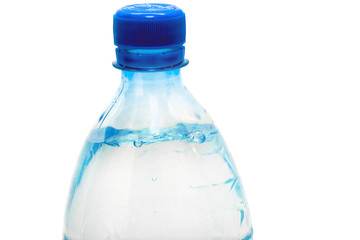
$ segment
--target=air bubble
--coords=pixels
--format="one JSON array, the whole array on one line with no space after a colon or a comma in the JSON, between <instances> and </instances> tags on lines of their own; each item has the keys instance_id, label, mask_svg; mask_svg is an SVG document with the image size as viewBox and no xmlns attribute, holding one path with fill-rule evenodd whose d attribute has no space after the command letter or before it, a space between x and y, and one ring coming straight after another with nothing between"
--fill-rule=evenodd
<instances>
[{"instance_id":1,"label":"air bubble","mask_svg":"<svg viewBox=\"0 0 360 240\"><path fill-rule=\"evenodd\" d=\"M133 144L134 144L134 146L138 148L142 146L143 144L143 142L138 140L135 140Z\"/></svg>"},{"instance_id":2,"label":"air bubble","mask_svg":"<svg viewBox=\"0 0 360 240\"><path fill-rule=\"evenodd\" d=\"M191 142L200 144L201 143L205 142L206 138L204 134L200 131L196 131L191 133L188 135L188 140Z\"/></svg>"}]
</instances>

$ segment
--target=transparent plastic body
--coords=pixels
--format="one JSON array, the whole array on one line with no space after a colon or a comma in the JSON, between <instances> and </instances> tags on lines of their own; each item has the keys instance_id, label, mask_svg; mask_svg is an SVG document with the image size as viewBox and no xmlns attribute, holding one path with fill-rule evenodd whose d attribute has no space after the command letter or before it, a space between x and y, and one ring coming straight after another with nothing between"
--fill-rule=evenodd
<instances>
[{"instance_id":1,"label":"transparent plastic body","mask_svg":"<svg viewBox=\"0 0 360 240\"><path fill-rule=\"evenodd\" d=\"M66 213L65 232L65 239L70 240L188 240L248 240L252 239L252 226L246 199L236 167L222 137L207 112L201 107L184 86L181 80L179 69L159 72L137 72L123 71L121 85L113 102L100 118L96 126L89 136L79 160L79 164L75 173Z\"/></svg>"}]
</instances>

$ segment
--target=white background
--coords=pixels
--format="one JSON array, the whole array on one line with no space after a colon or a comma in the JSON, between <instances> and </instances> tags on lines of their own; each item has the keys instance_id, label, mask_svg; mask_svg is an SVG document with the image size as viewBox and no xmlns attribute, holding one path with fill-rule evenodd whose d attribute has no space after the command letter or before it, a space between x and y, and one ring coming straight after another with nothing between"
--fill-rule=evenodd
<instances>
[{"instance_id":1,"label":"white background","mask_svg":"<svg viewBox=\"0 0 360 240\"><path fill-rule=\"evenodd\" d=\"M183 69L183 78L187 87L211 114L226 140L235 159L246 190L252 216L256 240L292 240L317 239L336 240L341 239L360 240L360 7L359 1L341 0L310 0L294 1L276 0L168 1L182 7L187 15L188 34L186 48L190 65ZM111 63L115 58L112 36L112 16L118 8L135 1L81 1L1 0L0 5L0 102L1 106L0 129L0 229L1 239L27 239L46 240L62 238L63 218L71 179L83 142L93 125L112 98L120 82L120 72L112 67Z\"/></svg>"}]
</instances>

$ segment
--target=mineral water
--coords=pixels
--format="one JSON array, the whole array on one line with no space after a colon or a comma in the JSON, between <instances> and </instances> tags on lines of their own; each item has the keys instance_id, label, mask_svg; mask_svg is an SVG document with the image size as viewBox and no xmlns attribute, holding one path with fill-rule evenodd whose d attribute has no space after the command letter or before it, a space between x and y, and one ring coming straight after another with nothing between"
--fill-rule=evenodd
<instances>
[{"instance_id":1,"label":"mineral water","mask_svg":"<svg viewBox=\"0 0 360 240\"><path fill-rule=\"evenodd\" d=\"M208 113L197 102L184 85L181 78L180 68L188 64L184 57L184 29L174 29L172 33L171 27L185 28L184 13L176 6L164 4L143 4L124 7L114 16L114 31L117 48L117 61L113 64L122 71L122 81L113 101L99 119L95 127L89 134L78 163L71 189L66 215L64 239L71 240L225 240L251 240L253 234L248 206L239 175L233 160L223 139ZM173 42L180 42L175 47L166 42L167 37ZM141 28L137 36L131 36L136 28ZM143 41L136 41L134 37L143 37ZM161 40L151 35L164 36ZM123 45L128 42L132 43L131 47ZM163 22L167 22L167 28L162 27ZM162 46L154 48L154 43ZM126 21L126 26L120 25ZM145 50L143 45L149 45Z\"/></svg>"}]
</instances>

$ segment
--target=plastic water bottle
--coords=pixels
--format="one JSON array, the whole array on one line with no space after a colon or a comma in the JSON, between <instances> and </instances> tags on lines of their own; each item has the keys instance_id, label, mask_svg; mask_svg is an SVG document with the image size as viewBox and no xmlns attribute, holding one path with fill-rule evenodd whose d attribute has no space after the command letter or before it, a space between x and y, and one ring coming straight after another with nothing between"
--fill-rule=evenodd
<instances>
[{"instance_id":1,"label":"plastic water bottle","mask_svg":"<svg viewBox=\"0 0 360 240\"><path fill-rule=\"evenodd\" d=\"M182 240L252 240L252 229L248 206L237 170L224 141L209 115L197 102L181 82L180 68L187 66L188 61L184 59L185 27L185 13L176 6L165 4L137 4L124 7L114 15L114 38L117 60L113 65L122 71L122 81L115 98L108 108L101 116L96 126L89 135L79 160L79 164L76 170L66 212L64 240Z\"/></svg>"}]
</instances>

